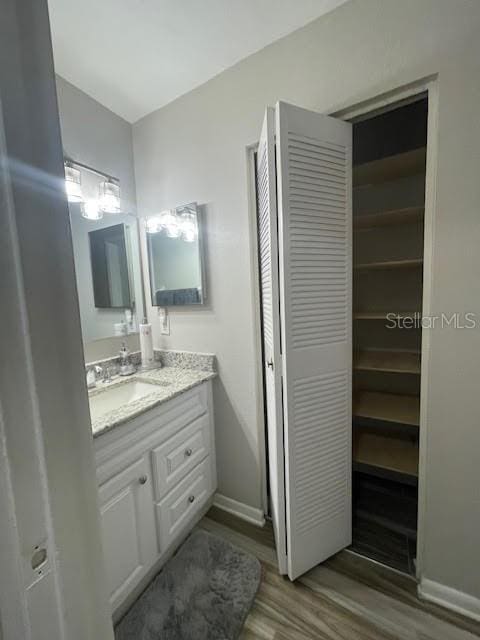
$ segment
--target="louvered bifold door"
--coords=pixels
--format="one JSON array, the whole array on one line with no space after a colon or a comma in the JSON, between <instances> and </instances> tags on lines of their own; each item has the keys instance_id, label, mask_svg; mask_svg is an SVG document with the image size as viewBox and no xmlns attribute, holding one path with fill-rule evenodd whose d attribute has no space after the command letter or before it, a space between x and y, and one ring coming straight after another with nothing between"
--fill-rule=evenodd
<instances>
[{"instance_id":1,"label":"louvered bifold door","mask_svg":"<svg viewBox=\"0 0 480 640\"><path fill-rule=\"evenodd\" d=\"M257 154L257 199L261 287L264 356L268 441L270 493L271 512L276 543L279 571L284 575L287 571L285 529L285 515L283 421L281 378L279 289L278 274L278 252L274 133L275 110L267 107Z\"/></svg>"},{"instance_id":2,"label":"louvered bifold door","mask_svg":"<svg viewBox=\"0 0 480 640\"><path fill-rule=\"evenodd\" d=\"M280 286L283 369L283 401L284 405L286 514L288 574L292 580L351 543L351 336L352 240L351 217L351 124L283 103L276 106L276 126Z\"/></svg>"}]
</instances>

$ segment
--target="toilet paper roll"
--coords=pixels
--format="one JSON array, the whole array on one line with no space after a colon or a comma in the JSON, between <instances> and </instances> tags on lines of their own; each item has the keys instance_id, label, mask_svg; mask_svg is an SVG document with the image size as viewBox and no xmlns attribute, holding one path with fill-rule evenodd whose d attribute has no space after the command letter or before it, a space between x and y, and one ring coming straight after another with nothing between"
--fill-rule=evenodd
<instances>
[{"instance_id":1,"label":"toilet paper roll","mask_svg":"<svg viewBox=\"0 0 480 640\"><path fill-rule=\"evenodd\" d=\"M146 369L154 367L154 355L152 333L152 329L151 324L147 323L143 323L139 325L140 342L141 358L141 363L142 369Z\"/></svg>"}]
</instances>

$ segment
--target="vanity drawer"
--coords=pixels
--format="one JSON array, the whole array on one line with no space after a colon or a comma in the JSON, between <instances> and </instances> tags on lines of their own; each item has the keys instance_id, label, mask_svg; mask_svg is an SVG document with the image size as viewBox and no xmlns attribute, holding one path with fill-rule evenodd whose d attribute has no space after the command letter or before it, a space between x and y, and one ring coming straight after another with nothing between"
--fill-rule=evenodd
<instances>
[{"instance_id":1,"label":"vanity drawer","mask_svg":"<svg viewBox=\"0 0 480 640\"><path fill-rule=\"evenodd\" d=\"M210 460L208 456L174 489L156 506L156 510L160 548L161 552L165 551L178 534L204 505L212 494L212 486Z\"/></svg>"},{"instance_id":2,"label":"vanity drawer","mask_svg":"<svg viewBox=\"0 0 480 640\"><path fill-rule=\"evenodd\" d=\"M158 502L201 461L210 451L209 415L204 415L152 451L152 461L154 476L155 497Z\"/></svg>"}]
</instances>

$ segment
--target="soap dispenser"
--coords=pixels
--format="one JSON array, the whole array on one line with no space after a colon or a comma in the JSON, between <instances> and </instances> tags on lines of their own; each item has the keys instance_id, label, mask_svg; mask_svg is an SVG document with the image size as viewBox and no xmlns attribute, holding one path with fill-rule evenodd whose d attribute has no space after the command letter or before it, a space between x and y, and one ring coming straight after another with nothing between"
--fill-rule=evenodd
<instances>
[{"instance_id":1,"label":"soap dispenser","mask_svg":"<svg viewBox=\"0 0 480 640\"><path fill-rule=\"evenodd\" d=\"M127 347L125 342L123 342L122 347L119 352L120 357L120 361L119 376L126 376L131 375L136 372L135 366L131 363L130 358L130 353Z\"/></svg>"},{"instance_id":2,"label":"soap dispenser","mask_svg":"<svg viewBox=\"0 0 480 640\"><path fill-rule=\"evenodd\" d=\"M94 368L89 368L86 373L86 377L87 389L91 389L95 388L96 384L96 376Z\"/></svg>"}]
</instances>

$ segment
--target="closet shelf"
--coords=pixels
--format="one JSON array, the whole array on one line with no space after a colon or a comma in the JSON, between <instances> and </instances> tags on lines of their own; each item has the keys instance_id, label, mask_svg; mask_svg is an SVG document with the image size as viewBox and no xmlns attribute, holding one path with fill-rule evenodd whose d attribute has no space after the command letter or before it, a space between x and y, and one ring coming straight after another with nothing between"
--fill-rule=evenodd
<instances>
[{"instance_id":1,"label":"closet shelf","mask_svg":"<svg viewBox=\"0 0 480 640\"><path fill-rule=\"evenodd\" d=\"M408 317L417 318L421 317L421 311L374 311L372 312L354 312L353 317L357 320L385 320L389 318L392 314L397 317L404 318Z\"/></svg>"},{"instance_id":2,"label":"closet shelf","mask_svg":"<svg viewBox=\"0 0 480 640\"><path fill-rule=\"evenodd\" d=\"M358 186L373 185L423 173L425 172L426 156L426 148L423 147L410 151L390 156L355 166L353 170L353 186Z\"/></svg>"},{"instance_id":3,"label":"closet shelf","mask_svg":"<svg viewBox=\"0 0 480 640\"><path fill-rule=\"evenodd\" d=\"M407 208L397 209L373 213L354 216L353 221L354 228L361 230L387 226L406 224L422 220L424 213L424 207L411 207Z\"/></svg>"},{"instance_id":4,"label":"closet shelf","mask_svg":"<svg viewBox=\"0 0 480 640\"><path fill-rule=\"evenodd\" d=\"M374 349L365 349L357 351L354 355L354 370L373 371L392 373L397 373L420 374L421 370L420 363L420 353L413 351L398 351Z\"/></svg>"},{"instance_id":5,"label":"closet shelf","mask_svg":"<svg viewBox=\"0 0 480 640\"><path fill-rule=\"evenodd\" d=\"M354 268L357 270L369 270L392 269L397 269L414 268L419 267L423 265L423 259L403 259L405 260L384 261L365 263L360 263L355 265Z\"/></svg>"},{"instance_id":6,"label":"closet shelf","mask_svg":"<svg viewBox=\"0 0 480 640\"><path fill-rule=\"evenodd\" d=\"M353 435L353 454L354 470L362 471L376 475L406 482L410 484L416 484L418 477L418 444L409 440L379 435L375 433L360 431L355 431Z\"/></svg>"},{"instance_id":7,"label":"closet shelf","mask_svg":"<svg viewBox=\"0 0 480 640\"><path fill-rule=\"evenodd\" d=\"M352 412L354 417L365 418L387 422L419 427L419 398L416 396L395 394L379 392L359 391L354 394Z\"/></svg>"}]
</instances>

